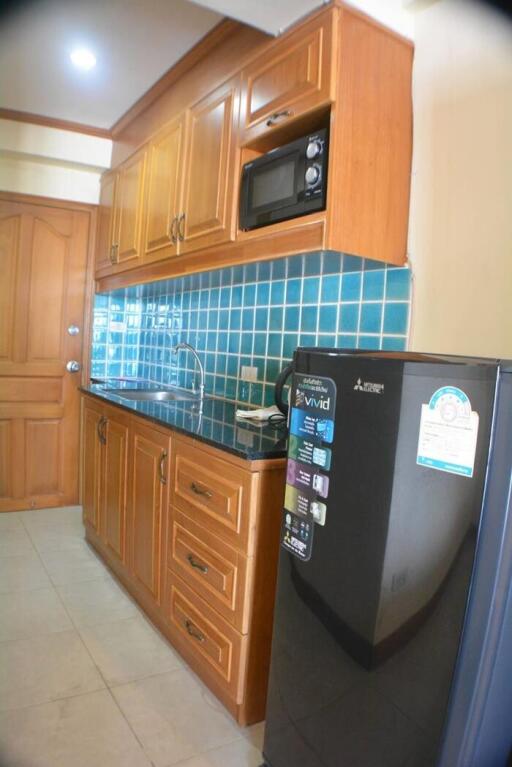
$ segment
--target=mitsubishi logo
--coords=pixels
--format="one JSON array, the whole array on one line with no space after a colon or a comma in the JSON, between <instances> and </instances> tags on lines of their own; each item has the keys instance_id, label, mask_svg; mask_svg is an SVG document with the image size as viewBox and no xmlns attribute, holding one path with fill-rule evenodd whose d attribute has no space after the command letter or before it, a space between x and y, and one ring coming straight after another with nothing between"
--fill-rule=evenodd
<instances>
[{"instance_id":1,"label":"mitsubishi logo","mask_svg":"<svg viewBox=\"0 0 512 767\"><path fill-rule=\"evenodd\" d=\"M363 382L361 378L358 378L356 383L353 388L356 391L375 394L384 394L384 384L380 383L369 382L365 381Z\"/></svg>"}]
</instances>

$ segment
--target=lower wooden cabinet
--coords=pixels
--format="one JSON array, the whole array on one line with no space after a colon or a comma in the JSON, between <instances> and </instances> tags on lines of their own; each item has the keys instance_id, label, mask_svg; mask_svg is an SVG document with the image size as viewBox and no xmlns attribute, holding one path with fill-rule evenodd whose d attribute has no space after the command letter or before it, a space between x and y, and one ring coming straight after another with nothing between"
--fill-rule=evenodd
<instances>
[{"instance_id":1,"label":"lower wooden cabinet","mask_svg":"<svg viewBox=\"0 0 512 767\"><path fill-rule=\"evenodd\" d=\"M162 632L242 726L264 718L270 652L281 513L285 478L285 460L247 461L153 423L84 394L82 408L82 500L87 538Z\"/></svg>"}]
</instances>

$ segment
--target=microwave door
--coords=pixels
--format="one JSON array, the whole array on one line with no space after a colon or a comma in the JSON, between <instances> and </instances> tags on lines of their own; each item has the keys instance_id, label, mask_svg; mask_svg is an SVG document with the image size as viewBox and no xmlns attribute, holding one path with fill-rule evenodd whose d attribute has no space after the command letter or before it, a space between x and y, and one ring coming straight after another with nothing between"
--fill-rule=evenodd
<instances>
[{"instance_id":1,"label":"microwave door","mask_svg":"<svg viewBox=\"0 0 512 767\"><path fill-rule=\"evenodd\" d=\"M261 163L255 162L250 171L248 182L246 204L246 220L250 228L261 226L293 217L304 192L304 183L303 160L300 151L296 150L280 156L271 155Z\"/></svg>"}]
</instances>

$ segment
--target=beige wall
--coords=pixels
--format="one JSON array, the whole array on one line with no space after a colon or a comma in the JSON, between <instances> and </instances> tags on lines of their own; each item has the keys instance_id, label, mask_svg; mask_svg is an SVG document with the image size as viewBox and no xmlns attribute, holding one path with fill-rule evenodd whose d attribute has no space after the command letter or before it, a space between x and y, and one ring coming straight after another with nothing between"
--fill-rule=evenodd
<instances>
[{"instance_id":1,"label":"beige wall","mask_svg":"<svg viewBox=\"0 0 512 767\"><path fill-rule=\"evenodd\" d=\"M0 190L4 191L36 195L96 204L99 199L99 181L101 173L110 166L112 144L110 140L64 130L0 119Z\"/></svg>"},{"instance_id":2,"label":"beige wall","mask_svg":"<svg viewBox=\"0 0 512 767\"><path fill-rule=\"evenodd\" d=\"M512 357L512 27L503 17L467 0L439 0L415 14L414 111L414 149L409 244L409 255L414 277L410 348L415 350Z\"/></svg>"}]
</instances>

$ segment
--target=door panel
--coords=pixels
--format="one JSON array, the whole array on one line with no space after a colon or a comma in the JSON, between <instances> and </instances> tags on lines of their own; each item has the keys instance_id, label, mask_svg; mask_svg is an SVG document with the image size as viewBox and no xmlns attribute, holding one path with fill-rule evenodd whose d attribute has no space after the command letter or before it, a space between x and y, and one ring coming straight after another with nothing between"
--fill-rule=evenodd
<instances>
[{"instance_id":1,"label":"door panel","mask_svg":"<svg viewBox=\"0 0 512 767\"><path fill-rule=\"evenodd\" d=\"M28 313L27 354L26 361L43 361L54 362L62 360L62 338L64 333L63 318L66 299L67 271L66 266L69 261L69 241L71 234L65 235L49 226L47 222L36 218L33 227L33 243L30 260L30 287Z\"/></svg>"},{"instance_id":2,"label":"door panel","mask_svg":"<svg viewBox=\"0 0 512 767\"><path fill-rule=\"evenodd\" d=\"M180 254L234 239L234 176L237 151L234 133L238 119L239 101L239 83L236 79L218 89L190 110L190 139L185 178L185 217L180 228L184 239L180 244Z\"/></svg>"},{"instance_id":3,"label":"door panel","mask_svg":"<svg viewBox=\"0 0 512 767\"><path fill-rule=\"evenodd\" d=\"M83 321L90 214L86 211L30 202L19 202L2 195L0 201L0 266L7 279L0 284L0 351L0 417L11 425L17 460L6 471L13 474L7 484L12 489L0 496L0 511L73 504L78 502L79 391L80 375L68 373L65 366L69 359L82 360L82 334L72 337L66 332L69 324L77 324L83 332Z\"/></svg>"},{"instance_id":4,"label":"door panel","mask_svg":"<svg viewBox=\"0 0 512 767\"><path fill-rule=\"evenodd\" d=\"M14 467L13 462L14 422L11 420L0 420L0 499L4 500L12 499L14 495Z\"/></svg>"},{"instance_id":5,"label":"door panel","mask_svg":"<svg viewBox=\"0 0 512 767\"><path fill-rule=\"evenodd\" d=\"M131 554L132 558L131 566L135 579L154 600L160 603L161 597L161 586L160 582L163 533L163 515L167 502L167 484L169 473L169 437L155 430L138 425L134 429L133 444L131 504L132 518L131 532L132 538Z\"/></svg>"},{"instance_id":6,"label":"door panel","mask_svg":"<svg viewBox=\"0 0 512 767\"><path fill-rule=\"evenodd\" d=\"M147 194L145 211L144 262L159 260L172 256L178 252L177 243L177 218L182 208L184 115L168 127L151 142L149 149Z\"/></svg>"},{"instance_id":7,"label":"door panel","mask_svg":"<svg viewBox=\"0 0 512 767\"><path fill-rule=\"evenodd\" d=\"M104 467L101 506L101 514L104 520L103 525L104 539L111 550L121 562L125 563L126 545L126 508L129 420L109 410L106 413L107 420L105 432L106 438Z\"/></svg>"},{"instance_id":8,"label":"door panel","mask_svg":"<svg viewBox=\"0 0 512 767\"><path fill-rule=\"evenodd\" d=\"M14 344L15 297L20 244L20 234L21 216L11 216L0 221L0 260L2 271L2 278L0 282L0 361L13 361Z\"/></svg>"},{"instance_id":9,"label":"door panel","mask_svg":"<svg viewBox=\"0 0 512 767\"><path fill-rule=\"evenodd\" d=\"M59 496L63 491L61 475L61 441L62 419L42 420L25 420L26 480L25 493L30 496L49 495Z\"/></svg>"},{"instance_id":10,"label":"door panel","mask_svg":"<svg viewBox=\"0 0 512 767\"><path fill-rule=\"evenodd\" d=\"M114 245L116 249L115 258L117 264L125 264L129 262L135 262L141 258L141 233L142 211L142 200L146 158L146 151L144 150L135 154L122 168L118 181L116 208L117 222L115 226L117 233L114 239Z\"/></svg>"}]
</instances>

